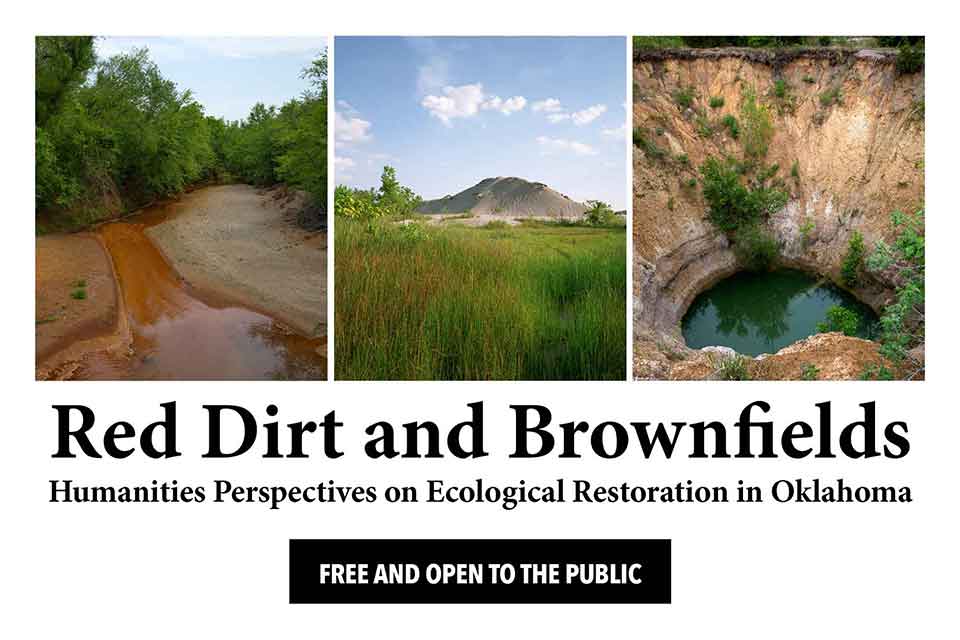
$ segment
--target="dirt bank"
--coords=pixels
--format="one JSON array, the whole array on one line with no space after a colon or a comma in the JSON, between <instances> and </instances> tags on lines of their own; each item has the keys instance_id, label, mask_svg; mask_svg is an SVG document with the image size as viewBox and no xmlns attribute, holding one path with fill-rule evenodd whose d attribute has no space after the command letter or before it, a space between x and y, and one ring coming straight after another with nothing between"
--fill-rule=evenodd
<instances>
[{"instance_id":1,"label":"dirt bank","mask_svg":"<svg viewBox=\"0 0 960 640\"><path fill-rule=\"evenodd\" d=\"M852 233L861 232L868 246L892 238L891 212L912 212L924 205L924 74L897 75L889 52L804 49L783 53L737 49L644 51L634 62L633 125L642 143L634 148L634 274L635 378L671 378L674 366L700 355L684 345L679 323L697 295L741 269L727 239L708 221L697 169L710 157L743 157L743 144L722 121L725 116L740 118L744 96L752 91L771 113L773 132L763 166L777 165L789 197L787 205L771 216L767 229L776 237L784 265L837 279ZM893 295L893 284L878 277L867 279L852 293L880 311ZM826 343L802 340L812 362ZM824 375L848 375L845 368L825 369Z\"/></svg>"},{"instance_id":2,"label":"dirt bank","mask_svg":"<svg viewBox=\"0 0 960 640\"><path fill-rule=\"evenodd\" d=\"M36 293L35 312L36 366L38 378L59 377L64 374L62 370L81 353L90 349L126 350L129 342L110 258L96 235L92 233L50 235L36 238Z\"/></svg>"},{"instance_id":3,"label":"dirt bank","mask_svg":"<svg viewBox=\"0 0 960 640\"><path fill-rule=\"evenodd\" d=\"M326 336L326 232L309 232L296 227L295 218L301 204L295 199L275 198L275 190L258 190L246 185L227 185L202 189L183 197L165 221L147 229L147 233L186 281L199 290L230 299L273 316L308 337Z\"/></svg>"}]
</instances>

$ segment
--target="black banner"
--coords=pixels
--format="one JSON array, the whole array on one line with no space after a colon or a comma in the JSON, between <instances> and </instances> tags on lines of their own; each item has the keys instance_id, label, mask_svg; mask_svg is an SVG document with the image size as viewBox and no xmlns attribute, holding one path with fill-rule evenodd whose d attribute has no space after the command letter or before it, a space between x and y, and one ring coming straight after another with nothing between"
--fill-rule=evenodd
<instances>
[{"instance_id":1,"label":"black banner","mask_svg":"<svg viewBox=\"0 0 960 640\"><path fill-rule=\"evenodd\" d=\"M292 604L327 603L671 603L671 541L659 539L497 539L392 539L388 540L294 539L289 541L289 597Z\"/></svg>"}]
</instances>

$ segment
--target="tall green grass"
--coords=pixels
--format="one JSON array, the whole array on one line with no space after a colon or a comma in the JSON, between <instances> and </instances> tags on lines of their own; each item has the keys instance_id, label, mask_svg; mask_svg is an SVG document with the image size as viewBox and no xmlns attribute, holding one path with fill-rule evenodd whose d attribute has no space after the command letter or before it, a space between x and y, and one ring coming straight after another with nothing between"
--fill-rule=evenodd
<instances>
[{"instance_id":1,"label":"tall green grass","mask_svg":"<svg viewBox=\"0 0 960 640\"><path fill-rule=\"evenodd\" d=\"M626 228L592 228L531 223L517 227L492 226L488 228L400 226L387 222L363 223L336 218L335 369L338 379L532 380L625 379L626 309Z\"/></svg>"}]
</instances>

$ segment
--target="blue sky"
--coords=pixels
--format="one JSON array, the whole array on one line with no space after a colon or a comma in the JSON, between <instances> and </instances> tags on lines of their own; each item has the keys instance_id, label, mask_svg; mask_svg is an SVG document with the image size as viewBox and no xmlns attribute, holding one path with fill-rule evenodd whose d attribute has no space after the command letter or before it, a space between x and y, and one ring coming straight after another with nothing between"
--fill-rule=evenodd
<instances>
[{"instance_id":1,"label":"blue sky","mask_svg":"<svg viewBox=\"0 0 960 640\"><path fill-rule=\"evenodd\" d=\"M234 120L245 118L251 108L257 101L278 106L308 89L308 84L299 74L327 45L324 37L104 37L97 40L98 56L105 57L146 47L164 76L176 82L180 89L191 89L208 114Z\"/></svg>"},{"instance_id":2,"label":"blue sky","mask_svg":"<svg viewBox=\"0 0 960 640\"><path fill-rule=\"evenodd\" d=\"M335 38L336 156L336 183L366 188L377 184L384 163L396 167L399 180L427 199L453 194L491 176L516 176L544 183L578 200L601 199L620 209L625 208L627 173L624 142L627 131L625 42L623 38L570 37L566 38L435 38L339 37Z\"/></svg>"}]
</instances>

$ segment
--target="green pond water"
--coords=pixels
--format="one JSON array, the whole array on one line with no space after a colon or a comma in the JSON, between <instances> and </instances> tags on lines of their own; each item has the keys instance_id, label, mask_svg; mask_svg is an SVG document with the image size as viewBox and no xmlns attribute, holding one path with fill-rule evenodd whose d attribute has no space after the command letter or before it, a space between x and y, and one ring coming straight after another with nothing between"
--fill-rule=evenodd
<instances>
[{"instance_id":1,"label":"green pond water","mask_svg":"<svg viewBox=\"0 0 960 640\"><path fill-rule=\"evenodd\" d=\"M688 347L723 346L730 347L739 353L754 356L763 353L772 353L801 339L817 333L817 324L825 320L830 306L839 305L855 311L860 319L859 337L872 338L877 328L877 317L871 309L840 288L800 271L784 269L765 273L742 272L722 281L696 298L682 320L682 332Z\"/></svg>"}]
</instances>

